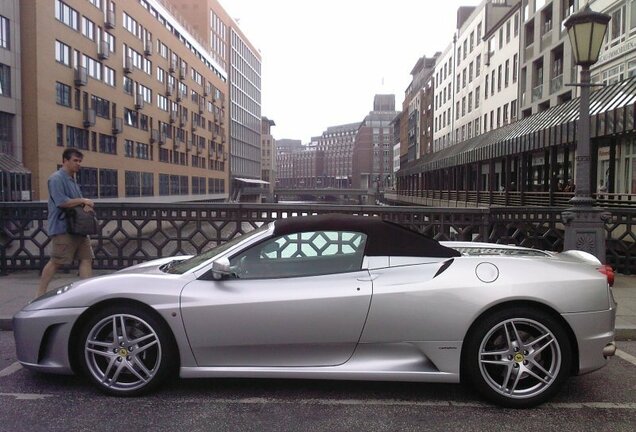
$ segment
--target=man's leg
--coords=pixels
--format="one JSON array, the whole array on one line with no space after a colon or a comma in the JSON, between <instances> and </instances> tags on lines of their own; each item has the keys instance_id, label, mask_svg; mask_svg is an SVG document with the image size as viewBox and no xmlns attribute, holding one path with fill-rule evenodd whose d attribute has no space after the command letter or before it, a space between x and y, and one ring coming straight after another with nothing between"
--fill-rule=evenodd
<instances>
[{"instance_id":1,"label":"man's leg","mask_svg":"<svg viewBox=\"0 0 636 432\"><path fill-rule=\"evenodd\" d=\"M59 265L53 262L52 258L45 266L42 271L38 289L36 294L36 298L44 294L46 291L50 282L55 274L59 270Z\"/></svg>"},{"instance_id":2,"label":"man's leg","mask_svg":"<svg viewBox=\"0 0 636 432\"><path fill-rule=\"evenodd\" d=\"M80 260L79 267L79 275L81 279L90 278L92 275L92 259L82 259L84 260Z\"/></svg>"}]
</instances>

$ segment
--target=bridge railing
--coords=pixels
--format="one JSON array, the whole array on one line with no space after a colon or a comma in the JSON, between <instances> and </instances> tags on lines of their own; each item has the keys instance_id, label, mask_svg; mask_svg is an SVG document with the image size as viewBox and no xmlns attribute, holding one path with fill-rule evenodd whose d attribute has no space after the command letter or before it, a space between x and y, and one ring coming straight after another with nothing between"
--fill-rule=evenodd
<instances>
[{"instance_id":1,"label":"bridge railing","mask_svg":"<svg viewBox=\"0 0 636 432\"><path fill-rule=\"evenodd\" d=\"M95 255L94 268L99 269L117 269L164 256L199 253L275 219L300 215L330 213L340 213L382 217L424 233L439 240L484 241L488 242L519 245L560 252L563 247L563 226L560 215L564 208L542 207L524 207L456 208L331 205L237 204L200 203L202 204L97 203L97 214L100 224L100 233L92 237ZM0 203L0 273L29 269L41 269L49 258L50 242L46 232L47 207L45 203ZM612 219L606 224L607 242L607 261L623 274L636 274L636 237L635 233L636 208L611 209Z\"/></svg>"}]
</instances>

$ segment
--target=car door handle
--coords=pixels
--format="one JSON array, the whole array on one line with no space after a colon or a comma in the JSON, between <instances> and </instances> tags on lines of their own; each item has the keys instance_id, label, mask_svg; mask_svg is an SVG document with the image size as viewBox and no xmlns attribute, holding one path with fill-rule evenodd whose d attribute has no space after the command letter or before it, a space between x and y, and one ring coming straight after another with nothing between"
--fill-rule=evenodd
<instances>
[{"instance_id":1,"label":"car door handle","mask_svg":"<svg viewBox=\"0 0 636 432\"><path fill-rule=\"evenodd\" d=\"M369 276L359 277L355 280L362 282L370 282L374 280L379 276L377 275L367 275Z\"/></svg>"}]
</instances>

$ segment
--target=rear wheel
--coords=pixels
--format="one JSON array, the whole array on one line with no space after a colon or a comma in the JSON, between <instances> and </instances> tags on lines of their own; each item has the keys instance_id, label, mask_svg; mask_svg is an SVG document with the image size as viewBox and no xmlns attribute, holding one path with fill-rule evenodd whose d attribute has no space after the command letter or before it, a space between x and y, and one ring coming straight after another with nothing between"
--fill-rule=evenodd
<instances>
[{"instance_id":1,"label":"rear wheel","mask_svg":"<svg viewBox=\"0 0 636 432\"><path fill-rule=\"evenodd\" d=\"M81 332L78 346L79 360L85 373L98 389L108 394L120 396L135 396L151 391L164 381L174 371L176 352L167 326L155 315L142 309L129 306L111 306L96 313L84 326Z\"/></svg>"},{"instance_id":2,"label":"rear wheel","mask_svg":"<svg viewBox=\"0 0 636 432\"><path fill-rule=\"evenodd\" d=\"M546 401L557 392L569 375L572 356L570 343L562 324L545 312L530 308L520 307L501 310L481 320L468 336L464 368L473 385L487 398L502 406L523 408L537 405Z\"/></svg>"}]
</instances>

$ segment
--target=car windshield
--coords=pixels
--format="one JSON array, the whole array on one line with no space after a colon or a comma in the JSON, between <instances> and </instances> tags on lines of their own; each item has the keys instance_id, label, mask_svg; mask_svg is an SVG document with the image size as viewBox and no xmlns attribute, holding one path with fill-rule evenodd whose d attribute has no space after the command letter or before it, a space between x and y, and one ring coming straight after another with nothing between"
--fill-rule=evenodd
<instances>
[{"instance_id":1,"label":"car windshield","mask_svg":"<svg viewBox=\"0 0 636 432\"><path fill-rule=\"evenodd\" d=\"M244 241L265 231L269 228L270 224L263 224L262 226L247 233L240 235L220 244L205 252L187 259L173 264L166 268L166 272L170 273L181 274L192 269L205 262L211 259L225 251L230 249L239 243Z\"/></svg>"}]
</instances>

